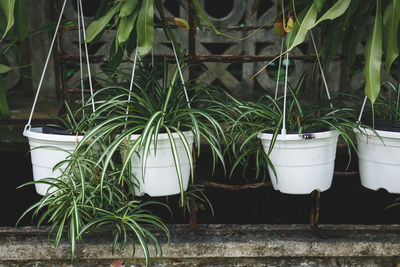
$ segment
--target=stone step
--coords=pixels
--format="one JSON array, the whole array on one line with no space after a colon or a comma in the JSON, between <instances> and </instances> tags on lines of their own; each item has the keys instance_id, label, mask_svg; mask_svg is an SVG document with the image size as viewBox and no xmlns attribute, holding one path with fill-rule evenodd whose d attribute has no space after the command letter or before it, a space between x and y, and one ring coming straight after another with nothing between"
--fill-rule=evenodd
<instances>
[{"instance_id":1,"label":"stone step","mask_svg":"<svg viewBox=\"0 0 400 267\"><path fill-rule=\"evenodd\" d=\"M324 225L315 230L306 225L211 225L199 225L195 231L191 231L187 225L168 225L171 232L171 242L167 245L165 238L160 231L154 230L161 240L163 251L163 259L155 255L154 249L151 249L152 260L150 266L400 266L400 225ZM113 255L111 251L112 238L110 233L95 233L85 236L85 244L78 246L75 261L70 262L70 248L67 238L63 238L58 248L54 248L53 243L48 243L47 228L22 227L24 228L0 228L0 266L144 266L144 258L140 245L136 244L136 256L132 259L132 248L129 244L122 250L119 246Z\"/></svg>"}]
</instances>

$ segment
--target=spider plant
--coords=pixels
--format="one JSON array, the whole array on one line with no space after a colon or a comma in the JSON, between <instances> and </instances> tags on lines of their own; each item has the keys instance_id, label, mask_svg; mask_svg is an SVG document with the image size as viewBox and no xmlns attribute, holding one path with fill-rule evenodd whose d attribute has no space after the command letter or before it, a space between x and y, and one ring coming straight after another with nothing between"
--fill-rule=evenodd
<instances>
[{"instance_id":1,"label":"spider plant","mask_svg":"<svg viewBox=\"0 0 400 267\"><path fill-rule=\"evenodd\" d=\"M70 104L65 99L64 103L65 113L58 117L57 123L52 124L48 124L43 127L43 132L47 133L51 133L67 135L82 134L88 129L89 116L87 111L82 113L84 107L74 108L76 107L71 108Z\"/></svg>"},{"instance_id":2,"label":"spider plant","mask_svg":"<svg viewBox=\"0 0 400 267\"><path fill-rule=\"evenodd\" d=\"M372 124L373 129L380 129L380 127L398 128L400 123L400 83L397 85L391 82L386 82L382 85L388 90L382 90L382 92L378 97L373 105L369 102L364 110L365 115L363 115L364 120L368 124Z\"/></svg>"},{"instance_id":3,"label":"spider plant","mask_svg":"<svg viewBox=\"0 0 400 267\"><path fill-rule=\"evenodd\" d=\"M102 99L96 94L109 95L108 99L97 102L96 114L102 121L85 134L84 141L91 140L95 143L99 139L109 136L115 137L101 156L99 160L104 162L104 169L101 175L101 181L105 178L108 166L114 155L123 153L124 157L118 180L126 179L124 172L129 167L132 157L142 157L142 178L145 176L146 163L150 147L153 143L156 151L159 133L166 133L171 146L172 153L180 186L181 196L181 203L183 203L184 194L181 169L179 163L182 160L177 153L176 142L172 136L176 134L184 145L185 151L191 167L191 174L193 178L193 163L191 147L184 133L186 131L192 131L194 138L194 146L199 157L201 140L211 148L214 169L218 160L224 165L221 143L225 141L224 130L221 123L229 119L224 104L226 94L218 89L196 84L190 82L186 84L188 94L186 95L182 84L178 78L179 73L176 67L170 76L165 58L161 66L149 67L142 65L137 69L132 90L126 89L125 85L108 87L100 90L93 96L97 99ZM138 139L127 142L134 133L139 135Z\"/></svg>"},{"instance_id":4,"label":"spider plant","mask_svg":"<svg viewBox=\"0 0 400 267\"><path fill-rule=\"evenodd\" d=\"M268 156L269 156L274 146L275 142L283 127L283 110L284 98L283 96L276 99L268 95L264 95L256 102L246 102L239 104L236 108L238 116L237 120L231 128L234 134L232 144L233 152L236 157L231 173L241 164L246 169L255 158L256 166L256 178L262 172L266 174L265 168L269 166L275 172L274 168ZM356 123L351 119L354 113L352 109L344 107L338 108L333 107L327 103L323 105L308 106L302 104L298 97L304 82L305 75L304 74L294 88L288 83L288 91L286 115L286 129L288 134L297 134L307 139L310 133L326 131L333 129L340 134L347 145L349 154L351 154L351 147L356 148L350 134ZM261 133L273 133L273 136L268 153L264 153L261 143L257 137Z\"/></svg>"},{"instance_id":5,"label":"spider plant","mask_svg":"<svg viewBox=\"0 0 400 267\"><path fill-rule=\"evenodd\" d=\"M39 181L24 184L43 183L50 185L49 193L24 212L19 220L30 212L33 212L33 217L38 216L37 227L46 223L50 225L49 238L52 232L56 232L54 244L57 248L65 231L71 246L71 259L73 260L75 254L77 242L82 242L84 234L91 231L106 231L113 235L113 241L112 252L114 253L117 243L120 242L123 248L129 240L133 246L133 257L135 252L135 242L138 241L142 248L148 265L150 255L147 243L154 244L156 252L162 249L157 238L147 229L145 225L154 225L162 229L166 234L169 241L169 231L161 219L146 209L150 205L161 205L169 208L164 204L153 201L141 202L134 197L133 190L133 183L129 180L122 184L117 178L120 167L118 162L109 162L108 170L101 183L99 179L104 165L98 163L99 153L85 153L86 147L82 146L76 150L66 159L57 164L56 168L67 165L60 177L43 179ZM97 150L102 151L107 147L109 140L102 140L97 142Z\"/></svg>"}]
</instances>

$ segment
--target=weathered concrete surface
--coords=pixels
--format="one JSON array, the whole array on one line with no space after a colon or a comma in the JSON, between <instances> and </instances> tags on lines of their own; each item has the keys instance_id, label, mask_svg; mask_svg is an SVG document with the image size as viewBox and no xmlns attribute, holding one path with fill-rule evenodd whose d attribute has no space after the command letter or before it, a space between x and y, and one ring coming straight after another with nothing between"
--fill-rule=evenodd
<instances>
[{"instance_id":1,"label":"weathered concrete surface","mask_svg":"<svg viewBox=\"0 0 400 267\"><path fill-rule=\"evenodd\" d=\"M199 225L195 232L191 232L186 225L169 225L172 239L170 244L165 244L165 237L160 236L163 243L163 259L158 259L152 250L153 259L152 266L280 266L400 266L400 225L382 226L336 225L325 225L317 232L304 225ZM108 234L93 234L85 237L85 244L78 247L75 261L70 263L70 246L65 238L57 249L48 243L46 228L35 229L27 226L27 228L0 228L0 266L109 266L114 262L121 259L124 266L144 264L143 253L137 244L135 258L131 259L132 247L128 246L124 249L118 249L113 256L111 252L111 244L112 240Z\"/></svg>"}]
</instances>

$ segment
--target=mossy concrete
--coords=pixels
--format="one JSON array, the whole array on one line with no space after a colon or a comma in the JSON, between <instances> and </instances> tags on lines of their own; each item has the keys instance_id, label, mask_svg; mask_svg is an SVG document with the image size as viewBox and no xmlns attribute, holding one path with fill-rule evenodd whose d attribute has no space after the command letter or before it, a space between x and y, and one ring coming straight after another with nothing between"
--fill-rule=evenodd
<instances>
[{"instance_id":1,"label":"mossy concrete","mask_svg":"<svg viewBox=\"0 0 400 267\"><path fill-rule=\"evenodd\" d=\"M307 225L199 225L196 231L191 231L187 225L169 225L172 237L170 244L166 244L165 238L161 232L156 231L163 244L163 258L155 257L155 251L151 249L152 261L152 266L300 266L400 266L400 225L380 226L342 225L324 225L318 230L311 230ZM58 248L54 248L52 243L48 244L47 228L41 228L37 230L31 227L23 228L0 228L0 266L132 266L140 266L144 264L143 254L140 247L136 244L136 254L132 260L132 247L128 244L124 249L118 248L113 255L111 249L112 239L109 234L92 234L87 236L84 244L78 246L75 260L71 264L70 257L70 247L67 240L63 239Z\"/></svg>"}]
</instances>

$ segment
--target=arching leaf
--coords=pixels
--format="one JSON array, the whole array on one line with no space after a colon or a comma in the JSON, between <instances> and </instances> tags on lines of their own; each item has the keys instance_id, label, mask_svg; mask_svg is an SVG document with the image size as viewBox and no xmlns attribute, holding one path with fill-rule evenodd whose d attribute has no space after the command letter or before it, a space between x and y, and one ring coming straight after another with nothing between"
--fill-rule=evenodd
<instances>
[{"instance_id":1,"label":"arching leaf","mask_svg":"<svg viewBox=\"0 0 400 267\"><path fill-rule=\"evenodd\" d=\"M117 32L117 43L120 44L121 44L128 40L129 37L134 27L135 22L138 15L138 10L135 10L131 15L123 17L120 20Z\"/></svg>"},{"instance_id":2,"label":"arching leaf","mask_svg":"<svg viewBox=\"0 0 400 267\"><path fill-rule=\"evenodd\" d=\"M125 17L131 15L133 11L137 5L139 1L140 0L127 0L122 6L119 15L119 17Z\"/></svg>"},{"instance_id":3,"label":"arching leaf","mask_svg":"<svg viewBox=\"0 0 400 267\"><path fill-rule=\"evenodd\" d=\"M8 32L12 27L14 24L14 14L15 0L0 0L0 4L7 19L7 26L0 41L5 37Z\"/></svg>"},{"instance_id":4,"label":"arching leaf","mask_svg":"<svg viewBox=\"0 0 400 267\"><path fill-rule=\"evenodd\" d=\"M153 45L154 35L154 13L153 0L143 0L138 16L137 23L137 31L138 51L140 55L144 55L148 54L151 50Z\"/></svg>"},{"instance_id":5,"label":"arching leaf","mask_svg":"<svg viewBox=\"0 0 400 267\"><path fill-rule=\"evenodd\" d=\"M293 48L300 44L305 40L308 30L311 29L314 24L316 20L317 14L317 9L314 3L310 6L310 8L309 9L305 9L298 17L298 21L295 22L294 30L287 34L286 39L287 52L291 51Z\"/></svg>"},{"instance_id":6,"label":"arching leaf","mask_svg":"<svg viewBox=\"0 0 400 267\"><path fill-rule=\"evenodd\" d=\"M385 33L383 36L383 47L385 55L385 67L388 73L394 60L398 57L398 34L400 18L400 0L392 0L388 5L385 10L383 18L383 30Z\"/></svg>"},{"instance_id":7,"label":"arching leaf","mask_svg":"<svg viewBox=\"0 0 400 267\"><path fill-rule=\"evenodd\" d=\"M330 8L318 19L314 25L312 25L310 29L313 28L323 21L328 20L332 20L340 16L346 11L349 6L351 2L351 0L339 0Z\"/></svg>"},{"instance_id":8,"label":"arching leaf","mask_svg":"<svg viewBox=\"0 0 400 267\"><path fill-rule=\"evenodd\" d=\"M116 5L111 9L102 17L97 20L93 21L88 27L86 33L86 42L91 42L107 25L114 16L120 9L120 4Z\"/></svg>"},{"instance_id":9,"label":"arching leaf","mask_svg":"<svg viewBox=\"0 0 400 267\"><path fill-rule=\"evenodd\" d=\"M380 74L382 51L382 21L381 0L377 0L375 20L372 31L370 34L367 44L366 44L364 56L365 56L365 66L363 72L365 79L365 94L370 100L373 104L379 94L380 88Z\"/></svg>"}]
</instances>

